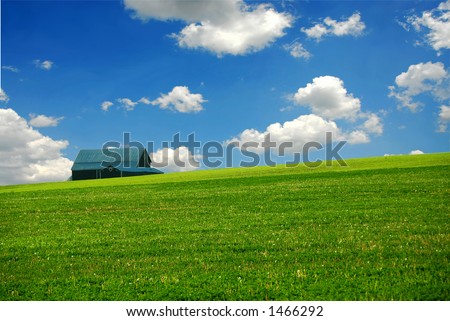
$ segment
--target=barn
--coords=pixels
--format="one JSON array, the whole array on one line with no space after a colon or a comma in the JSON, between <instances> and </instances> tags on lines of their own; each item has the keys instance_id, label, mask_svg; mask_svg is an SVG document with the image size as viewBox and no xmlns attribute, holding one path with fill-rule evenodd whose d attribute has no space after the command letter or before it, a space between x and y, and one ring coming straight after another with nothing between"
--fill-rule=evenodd
<instances>
[{"instance_id":1,"label":"barn","mask_svg":"<svg viewBox=\"0 0 450 321\"><path fill-rule=\"evenodd\" d=\"M151 167L151 159L146 149L130 148L116 148L112 149L80 150L76 158L72 167L72 180L80 180L95 179L136 176L156 174L162 174L163 172Z\"/></svg>"}]
</instances>

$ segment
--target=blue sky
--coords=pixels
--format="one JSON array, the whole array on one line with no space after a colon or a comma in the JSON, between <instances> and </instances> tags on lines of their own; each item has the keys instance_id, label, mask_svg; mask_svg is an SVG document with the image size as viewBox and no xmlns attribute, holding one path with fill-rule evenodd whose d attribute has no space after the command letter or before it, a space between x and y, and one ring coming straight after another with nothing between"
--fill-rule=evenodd
<instances>
[{"instance_id":1,"label":"blue sky","mask_svg":"<svg viewBox=\"0 0 450 321\"><path fill-rule=\"evenodd\" d=\"M79 149L100 148L107 141L122 141L123 132L130 132L133 140L155 143L155 153L178 132L185 138L192 132L201 143L213 140L224 144L233 139L241 143L252 140L258 142L269 132L278 143L290 139L296 148L311 140L322 142L327 129L331 129L337 139L349 141L340 152L344 158L408 153L418 150L428 153L449 151L450 89L450 1L252 1L230 0L204 1L127 1L2 1L0 128L0 169L0 184L61 180L67 175ZM200 157L183 150L185 157ZM180 170L170 165L167 170Z\"/></svg>"}]
</instances>

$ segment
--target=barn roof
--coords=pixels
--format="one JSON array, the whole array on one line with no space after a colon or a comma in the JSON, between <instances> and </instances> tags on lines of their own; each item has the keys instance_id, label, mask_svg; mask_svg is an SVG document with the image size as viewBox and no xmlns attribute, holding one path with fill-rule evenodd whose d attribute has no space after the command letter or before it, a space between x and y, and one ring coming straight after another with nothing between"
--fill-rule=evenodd
<instances>
[{"instance_id":1,"label":"barn roof","mask_svg":"<svg viewBox=\"0 0 450 321\"><path fill-rule=\"evenodd\" d=\"M111 166L120 170L129 172L136 171L161 172L147 166L143 167L139 167L139 163L142 157L146 157L149 164L151 161L146 149L129 148L115 148L113 149L104 149L84 150L80 150L76 158L72 167L72 171L89 170L100 170L105 168ZM118 159L122 160L118 165L117 161Z\"/></svg>"}]
</instances>

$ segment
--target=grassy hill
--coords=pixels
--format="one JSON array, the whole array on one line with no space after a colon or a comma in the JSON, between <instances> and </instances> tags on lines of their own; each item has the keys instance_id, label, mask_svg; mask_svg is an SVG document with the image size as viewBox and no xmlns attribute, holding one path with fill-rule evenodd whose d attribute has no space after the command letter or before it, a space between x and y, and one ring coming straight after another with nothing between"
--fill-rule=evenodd
<instances>
[{"instance_id":1,"label":"grassy hill","mask_svg":"<svg viewBox=\"0 0 450 321\"><path fill-rule=\"evenodd\" d=\"M0 300L379 300L450 300L450 153L412 156L396 156L349 160L347 167L335 166L312 169L305 166L213 170L140 177L0 187Z\"/></svg>"}]
</instances>

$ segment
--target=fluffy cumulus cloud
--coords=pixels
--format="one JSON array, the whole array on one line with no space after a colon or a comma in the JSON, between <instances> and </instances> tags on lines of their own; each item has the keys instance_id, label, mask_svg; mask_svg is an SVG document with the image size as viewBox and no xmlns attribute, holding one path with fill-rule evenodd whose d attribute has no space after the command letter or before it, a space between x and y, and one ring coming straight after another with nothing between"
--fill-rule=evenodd
<instances>
[{"instance_id":1,"label":"fluffy cumulus cloud","mask_svg":"<svg viewBox=\"0 0 450 321\"><path fill-rule=\"evenodd\" d=\"M182 86L176 86L167 94L163 94L157 99L150 102L153 105L158 105L162 109L168 109L179 112L184 113L195 113L203 110L202 103L206 102L201 94L196 94L190 93L188 87Z\"/></svg>"},{"instance_id":2,"label":"fluffy cumulus cloud","mask_svg":"<svg viewBox=\"0 0 450 321\"><path fill-rule=\"evenodd\" d=\"M320 77L314 78L312 83L308 83L305 87L299 89L292 98L295 103L299 105L309 107L314 114L330 119L344 119L355 120L361 112L361 104L360 100L349 93L347 91L342 80L333 76L322 76Z\"/></svg>"},{"instance_id":3,"label":"fluffy cumulus cloud","mask_svg":"<svg viewBox=\"0 0 450 321\"><path fill-rule=\"evenodd\" d=\"M110 110L109 109L114 105L111 101L104 101L103 103L102 101L101 108L102 110L106 112Z\"/></svg>"},{"instance_id":4,"label":"fluffy cumulus cloud","mask_svg":"<svg viewBox=\"0 0 450 321\"><path fill-rule=\"evenodd\" d=\"M450 49L450 0L446 0L448 1L440 3L438 7L432 10L423 12L421 16L414 15L407 18L407 22L413 26L416 31L421 32L424 28L426 31L426 42L435 50L439 52L442 49Z\"/></svg>"},{"instance_id":5,"label":"fluffy cumulus cloud","mask_svg":"<svg viewBox=\"0 0 450 321\"><path fill-rule=\"evenodd\" d=\"M282 47L289 52L292 57L300 59L301 58L307 60L312 56L310 52L304 48L302 44L299 41L295 41L290 44L286 44Z\"/></svg>"},{"instance_id":6,"label":"fluffy cumulus cloud","mask_svg":"<svg viewBox=\"0 0 450 321\"><path fill-rule=\"evenodd\" d=\"M56 127L59 123L60 121L64 119L64 117L57 117L41 115L30 114L29 116L30 116L29 124L34 127L38 128L43 127Z\"/></svg>"},{"instance_id":7,"label":"fluffy cumulus cloud","mask_svg":"<svg viewBox=\"0 0 450 321\"><path fill-rule=\"evenodd\" d=\"M349 133L343 136L342 140L344 140L348 142L350 144L359 144L368 143L371 141L367 132L363 130L354 130Z\"/></svg>"},{"instance_id":8,"label":"fluffy cumulus cloud","mask_svg":"<svg viewBox=\"0 0 450 321\"><path fill-rule=\"evenodd\" d=\"M236 7L237 3L243 1L227 0L215 0L217 1L201 0L192 1L186 0L175 0L153 1L131 0L125 0L124 2L126 9L132 10L134 17L144 20L155 19L163 21L172 20L182 20L188 22L196 22L206 20L227 20L226 13L234 12L237 8Z\"/></svg>"},{"instance_id":9,"label":"fluffy cumulus cloud","mask_svg":"<svg viewBox=\"0 0 450 321\"><path fill-rule=\"evenodd\" d=\"M246 143L258 143L258 147L251 149L257 152L263 152L261 144L269 134L271 141L276 142L278 147L285 142L292 143L293 150L300 151L307 142L318 142L322 144L326 143L326 132L331 133L334 141L346 141L350 144L360 144L370 142L370 135L380 135L384 132L381 118L374 113L361 112L361 101L347 91L342 80L332 76L315 77L312 82L299 89L291 98L296 104L309 108L312 113L307 115L302 115L295 119L281 124L277 122L269 125L263 132L256 129L246 129L232 139L225 142L226 145L237 141L241 146ZM341 120L351 125L345 128L339 126L336 120Z\"/></svg>"},{"instance_id":10,"label":"fluffy cumulus cloud","mask_svg":"<svg viewBox=\"0 0 450 321\"><path fill-rule=\"evenodd\" d=\"M425 94L429 95L434 101L440 105L438 124L438 132L446 132L450 118L450 107L447 106L450 102L450 72L446 70L444 64L440 62L433 63L428 62L409 66L408 70L397 76L395 80L395 86L389 86L390 91L389 96L395 98L398 102L400 108L407 108L413 112L417 111L423 104L420 99L420 95Z\"/></svg>"},{"instance_id":11,"label":"fluffy cumulus cloud","mask_svg":"<svg viewBox=\"0 0 450 321\"><path fill-rule=\"evenodd\" d=\"M60 181L68 179L71 174L72 161L62 156L61 150L65 149L68 145L68 142L63 140L55 140L42 134L28 125L27 121L21 117L12 109L0 109L0 185L41 182L46 181Z\"/></svg>"},{"instance_id":12,"label":"fluffy cumulus cloud","mask_svg":"<svg viewBox=\"0 0 450 321\"><path fill-rule=\"evenodd\" d=\"M367 115L367 119L362 126L362 127L366 132L378 135L381 135L383 132L383 125L381 120L379 116L373 113L371 113Z\"/></svg>"},{"instance_id":13,"label":"fluffy cumulus cloud","mask_svg":"<svg viewBox=\"0 0 450 321\"><path fill-rule=\"evenodd\" d=\"M200 166L201 155L192 154L187 147L183 146L176 149L168 148L159 149L151 155L152 162L152 166L159 169L164 171L175 172L182 172L195 170L199 168Z\"/></svg>"},{"instance_id":14,"label":"fluffy cumulus cloud","mask_svg":"<svg viewBox=\"0 0 450 321\"><path fill-rule=\"evenodd\" d=\"M235 142L239 143L239 147L245 147L244 144L247 144L248 149L260 153L264 151L262 144L265 140L267 135L270 135L270 140L276 143L277 148L284 143L291 143L293 148L287 148L286 153L293 150L301 151L304 145L309 142L317 142L323 144L326 142L326 132L331 133L334 141L346 141L351 144L355 144L366 143L370 141L367 133L362 130L355 130L348 132L343 131L334 121L325 119L317 115L310 114L300 116L293 120L287 121L282 124L278 122L271 124L263 131L259 131L255 129L246 129L237 136L225 142L226 145ZM253 147L251 145L257 142L257 146Z\"/></svg>"},{"instance_id":15,"label":"fluffy cumulus cloud","mask_svg":"<svg viewBox=\"0 0 450 321\"><path fill-rule=\"evenodd\" d=\"M428 62L409 66L408 70L402 73L396 77L395 82L396 86L389 86L390 91L389 96L395 98L398 102L400 107L404 107L409 109L414 112L422 105L420 101L415 101L414 98L419 95L425 93L429 93L435 100L442 101L450 98L450 76L443 63L439 62L436 63Z\"/></svg>"},{"instance_id":16,"label":"fluffy cumulus cloud","mask_svg":"<svg viewBox=\"0 0 450 321\"><path fill-rule=\"evenodd\" d=\"M128 98L119 98L117 100L126 111L130 111L134 110L134 109L138 103L139 102L135 102Z\"/></svg>"},{"instance_id":17,"label":"fluffy cumulus cloud","mask_svg":"<svg viewBox=\"0 0 450 321\"><path fill-rule=\"evenodd\" d=\"M36 68L44 70L50 70L53 66L54 62L50 61L51 60L46 60L42 61L38 59L36 60L33 61L33 62L36 67Z\"/></svg>"},{"instance_id":18,"label":"fluffy cumulus cloud","mask_svg":"<svg viewBox=\"0 0 450 321\"><path fill-rule=\"evenodd\" d=\"M176 112L187 113L196 113L203 110L203 103L207 102L201 94L197 94L191 93L188 87L184 86L175 86L169 93L160 95L160 97L154 100L144 97L136 101L129 98L120 98L116 100L125 111L133 111L139 104L159 106L162 109L168 109ZM115 104L110 101L104 101L100 106L103 111L107 112Z\"/></svg>"},{"instance_id":19,"label":"fluffy cumulus cloud","mask_svg":"<svg viewBox=\"0 0 450 321\"><path fill-rule=\"evenodd\" d=\"M366 27L363 21L361 21L361 17L359 12L355 12L354 14L345 20L341 21L337 21L328 17L323 20L323 23L319 23L309 28L302 28L301 31L305 33L308 37L317 40L315 41L320 41L323 37L331 35L338 36L358 36L362 35Z\"/></svg>"},{"instance_id":20,"label":"fluffy cumulus cloud","mask_svg":"<svg viewBox=\"0 0 450 321\"><path fill-rule=\"evenodd\" d=\"M171 20L180 20L189 24L178 33L172 35L180 47L205 49L221 56L226 54L241 55L261 50L285 34L284 29L291 27L293 19L289 14L277 12L273 7L268 4L249 5L242 0L217 0L213 1L207 0L188 1L172 0L158 1L124 0L125 7L133 12L134 17L142 20L155 19L164 21Z\"/></svg>"},{"instance_id":21,"label":"fluffy cumulus cloud","mask_svg":"<svg viewBox=\"0 0 450 321\"><path fill-rule=\"evenodd\" d=\"M430 90L432 84L428 83L429 81L434 83L444 78L447 74L443 64L439 62L436 63L428 62L426 63L420 63L416 65L411 65L406 72L402 73L396 77L395 81L398 86L406 88L412 95L416 95L426 90Z\"/></svg>"}]
</instances>

